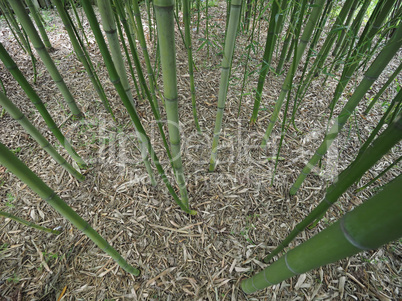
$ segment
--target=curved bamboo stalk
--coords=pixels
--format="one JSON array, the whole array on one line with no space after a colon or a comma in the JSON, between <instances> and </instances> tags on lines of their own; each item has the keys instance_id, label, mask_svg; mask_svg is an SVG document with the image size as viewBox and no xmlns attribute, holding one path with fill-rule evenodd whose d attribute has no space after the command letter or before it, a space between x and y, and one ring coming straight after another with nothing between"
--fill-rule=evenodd
<instances>
[{"instance_id":1,"label":"curved bamboo stalk","mask_svg":"<svg viewBox=\"0 0 402 301\"><path fill-rule=\"evenodd\" d=\"M385 46L367 71L363 79L349 100L340 113L334 124L329 131L324 140L308 163L307 163L293 185L290 190L290 194L295 194L311 170L325 154L330 146L337 136L364 95L391 60L402 45L402 26L400 26L389 41Z\"/></svg>"},{"instance_id":2,"label":"curved bamboo stalk","mask_svg":"<svg viewBox=\"0 0 402 301\"><path fill-rule=\"evenodd\" d=\"M61 232L57 230L55 230L48 228L43 227L32 222L27 221L23 219L9 213L8 212L0 211L0 216L2 216L6 218L10 218L10 219L15 221L19 223L38 230L53 234L59 235Z\"/></svg>"},{"instance_id":3,"label":"curved bamboo stalk","mask_svg":"<svg viewBox=\"0 0 402 301\"><path fill-rule=\"evenodd\" d=\"M53 159L78 180L82 181L86 178L81 174L66 161L53 147L48 141L30 121L26 117L11 101L6 95L0 92L0 104L11 116L13 118L19 122L20 124L40 145Z\"/></svg>"},{"instance_id":4,"label":"curved bamboo stalk","mask_svg":"<svg viewBox=\"0 0 402 301\"><path fill-rule=\"evenodd\" d=\"M224 109L227 96L228 85L230 69L231 64L234 51L235 40L239 22L242 3L242 0L232 0L231 2L229 22L225 40L224 53L221 68L221 76L219 89L217 110L212 147L211 156L210 160L209 171L215 171L217 157L218 145L222 127L222 122Z\"/></svg>"},{"instance_id":5,"label":"curved bamboo stalk","mask_svg":"<svg viewBox=\"0 0 402 301\"><path fill-rule=\"evenodd\" d=\"M49 187L5 146L0 141L0 164L6 167L9 171L15 175L36 193L45 201L70 222L93 241L99 248L112 257L117 264L127 272L136 276L140 275L140 271L127 263L119 253L82 218Z\"/></svg>"},{"instance_id":6,"label":"curved bamboo stalk","mask_svg":"<svg viewBox=\"0 0 402 301\"><path fill-rule=\"evenodd\" d=\"M174 0L154 0L154 7L156 16L158 33L158 39L160 46L162 70L162 74L164 86L164 95L166 111L168 123L168 128L172 157L172 161L175 172L177 182L179 187L182 200L185 206L189 207L187 191L181 156L179 123L178 106L178 94L177 87L176 64L175 43L174 26Z\"/></svg>"},{"instance_id":7,"label":"curved bamboo stalk","mask_svg":"<svg viewBox=\"0 0 402 301\"><path fill-rule=\"evenodd\" d=\"M9 2L10 3L20 22L30 38L32 43L42 60L50 74L63 96L72 113L75 118L80 119L84 117L83 113L79 109L71 93L65 83L48 52L47 52L45 47L33 24L25 10L25 8L21 1L22 0L14 0Z\"/></svg>"},{"instance_id":8,"label":"curved bamboo stalk","mask_svg":"<svg viewBox=\"0 0 402 301\"><path fill-rule=\"evenodd\" d=\"M402 203L400 200L400 188L402 184L402 175L400 175L380 192L350 212L346 214L339 220L307 241L291 250L278 260L262 271L251 278L244 280L241 284L243 291L249 294L272 285L279 283L288 278L308 271L358 253L362 251L376 249L385 244L395 240L402 236Z\"/></svg>"},{"instance_id":9,"label":"curved bamboo stalk","mask_svg":"<svg viewBox=\"0 0 402 301\"><path fill-rule=\"evenodd\" d=\"M69 142L61 132L56 124L50 115L42 101L21 72L16 64L0 42L0 59L13 76L18 82L37 109L45 121L47 125L54 135L69 154L77 163L80 168L86 168L87 164L85 162L76 152Z\"/></svg>"},{"instance_id":10,"label":"curved bamboo stalk","mask_svg":"<svg viewBox=\"0 0 402 301\"><path fill-rule=\"evenodd\" d=\"M322 216L352 184L362 177L364 173L368 170L394 146L402 139L402 113L400 113L398 117L373 143L371 147L361 154L360 158L354 161L343 171L339 175L337 179L327 190L327 192L324 198L320 203L303 221L296 225L294 230L281 242L282 243L263 260L268 263L272 258L278 254L302 231L310 224Z\"/></svg>"}]
</instances>

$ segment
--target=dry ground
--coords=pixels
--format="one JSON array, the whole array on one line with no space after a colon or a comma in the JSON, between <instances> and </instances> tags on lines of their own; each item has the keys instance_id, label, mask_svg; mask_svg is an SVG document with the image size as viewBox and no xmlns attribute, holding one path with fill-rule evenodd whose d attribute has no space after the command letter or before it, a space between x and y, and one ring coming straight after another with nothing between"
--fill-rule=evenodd
<instances>
[{"instance_id":1,"label":"dry ground","mask_svg":"<svg viewBox=\"0 0 402 301\"><path fill-rule=\"evenodd\" d=\"M275 129L266 152L258 148L283 78L271 76L266 81L262 107L257 124L250 126L248 122L252 108L252 95L245 95L239 117L237 111L244 65L245 46L249 43L244 35L238 38L224 119L224 128L218 157L220 161L215 173L207 173L220 75L220 49L212 47L208 58L205 49L194 51L198 113L203 133L197 135L192 118L186 52L177 33L177 55L184 166L192 208L199 212L193 218L180 211L159 178L157 187L151 187L140 156L130 120L106 74L102 59L93 37L89 36L89 50L118 121L114 123L102 106L81 65L72 53L67 34L58 18L51 11L45 14L50 41L55 49L51 54L86 117L85 122L72 121L61 96L41 62L37 66L40 75L34 87L55 119L81 156L92 164L83 183L79 183L56 165L8 114L2 114L0 120L0 141L16 152L18 156L119 251L132 264L141 268L141 275L135 278L121 270L111 259L14 176L0 166L0 209L50 228L61 227L63 233L56 236L25 227L7 219L0 218L0 300L57 300L62 293L62 300L394 300L401 300L401 241L392 243L378 250L363 253L293 278L247 297L239 288L240 281L265 267L261 259L280 242L319 202L335 174L343 169L353 158L360 144L359 139L365 139L380 117L382 101L393 99L396 89L395 84L386 91L380 103L367 118L362 117L366 102L360 106L323 163L323 168L308 177L297 196L289 198L289 188L323 137L328 115L327 107L336 84L332 78L322 87L322 76L314 81L296 118L296 123L303 135L290 128L285 138L274 184L270 185L275 163L269 158L275 156L279 139L279 124ZM316 228L304 232L291 246L297 245L315 234L373 194L375 186L356 194L354 189L366 183L402 154L399 145L341 198ZM57 145L41 118L4 66L0 63L0 75L9 96L50 140ZM19 49L5 23L1 20L0 40L11 54L24 74L32 83L33 74L29 57ZM150 109L145 101L140 101L137 109L164 165L171 175ZM211 9L210 27L212 40L222 43L226 8L220 5ZM257 51L250 60L250 70L256 70L263 51L266 23L262 19ZM373 96L400 62L401 55L393 60L382 76L367 95L367 99ZM199 33L194 32L194 50L198 49L204 36L205 18L203 14ZM392 169L378 184L384 183L399 173L401 169ZM245 92L251 92L256 85L256 74L252 74ZM151 58L155 57L153 40L149 40ZM353 89L360 79L354 79L349 89ZM84 28L88 31L89 26L84 19Z\"/></svg>"}]
</instances>

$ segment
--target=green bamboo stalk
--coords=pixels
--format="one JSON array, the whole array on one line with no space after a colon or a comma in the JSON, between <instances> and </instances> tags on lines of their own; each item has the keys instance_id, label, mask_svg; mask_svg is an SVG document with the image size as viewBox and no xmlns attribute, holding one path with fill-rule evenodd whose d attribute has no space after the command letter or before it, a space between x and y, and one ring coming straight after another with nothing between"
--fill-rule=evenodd
<instances>
[{"instance_id":1,"label":"green bamboo stalk","mask_svg":"<svg viewBox=\"0 0 402 301\"><path fill-rule=\"evenodd\" d=\"M27 33L31 40L31 41L42 60L49 72L52 78L56 84L63 96L72 113L75 118L80 119L84 117L83 113L79 109L71 93L67 87L64 81L51 58L44 45L33 24L25 10L25 8L21 0L9 1L12 7L24 29Z\"/></svg>"},{"instance_id":2,"label":"green bamboo stalk","mask_svg":"<svg viewBox=\"0 0 402 301\"><path fill-rule=\"evenodd\" d=\"M191 36L191 32L190 27L191 23L190 16L191 18L189 7L189 2L192 0L183 0L183 17L185 28L185 45L187 50L188 58L188 66L190 78L190 85L192 104L193 115L195 124L197 131L201 133L201 130L199 124L197 115L196 102L196 96L194 80L193 63L192 47ZM205 4L208 6L208 3Z\"/></svg>"},{"instance_id":3,"label":"green bamboo stalk","mask_svg":"<svg viewBox=\"0 0 402 301\"><path fill-rule=\"evenodd\" d=\"M347 52L348 54L348 49L349 49L353 48L358 35L358 31L359 31L362 23L367 13L367 10L371 2L370 0L365 0L362 5L356 18L354 19L347 36L348 37L339 48L338 54L335 52L336 57L343 58ZM335 59L335 70L337 70L338 66L340 66L339 62L342 60L338 59ZM332 68L331 68L328 73L332 73ZM352 53L352 51L349 52Z\"/></svg>"},{"instance_id":4,"label":"green bamboo stalk","mask_svg":"<svg viewBox=\"0 0 402 301\"><path fill-rule=\"evenodd\" d=\"M99 5L104 30L108 39L113 61L126 93L133 107L135 107L135 103L128 80L118 38L116 32L116 23L113 17L111 3L107 0L98 0L98 7ZM136 131L140 146L141 156L151 181L152 186L156 186L156 182L154 176L152 168L148 159L148 155L142 137L137 128ZM136 82L129 55L120 26L118 26L118 30L119 34L122 39L123 46L126 53L132 75L137 91L139 96L141 92ZM125 18L124 12L119 1L115 1L115 4L122 18L123 26L127 27L127 22ZM132 52L136 51L134 44L130 41L131 50ZM128 39L131 40L131 37L130 32L127 32ZM117 12L115 18L118 20Z\"/></svg>"},{"instance_id":5,"label":"green bamboo stalk","mask_svg":"<svg viewBox=\"0 0 402 301\"><path fill-rule=\"evenodd\" d=\"M389 78L387 81L376 95L370 103L364 113L362 114L367 115L372 108L378 100L379 98L388 87L394 80L398 74L399 74L402 69L402 62L401 62L398 67Z\"/></svg>"},{"instance_id":6,"label":"green bamboo stalk","mask_svg":"<svg viewBox=\"0 0 402 301\"><path fill-rule=\"evenodd\" d=\"M292 32L295 27L297 19L298 19L298 15L299 13L302 17L304 14L304 12L300 12L300 1L296 1L294 2L292 11L289 23L289 26L285 35L285 38L280 56L280 58L276 69L276 73L279 74L281 73L283 65L285 62L286 55L288 52L293 33Z\"/></svg>"},{"instance_id":7,"label":"green bamboo stalk","mask_svg":"<svg viewBox=\"0 0 402 301\"><path fill-rule=\"evenodd\" d=\"M246 82L246 78L247 79L249 75L248 70L248 66L250 57L251 49L255 52L254 44L256 44L256 41L254 41L255 28L256 24L257 16L258 1L254 3L253 19L251 33L248 40L250 41L249 45L246 46L247 52L246 59L243 76L242 86L240 94L238 109L237 117L239 117L241 109L242 101L244 95L244 90Z\"/></svg>"},{"instance_id":8,"label":"green bamboo stalk","mask_svg":"<svg viewBox=\"0 0 402 301\"><path fill-rule=\"evenodd\" d=\"M141 101L144 97L143 88L141 85L138 85L137 80L134 74L134 68L133 68L130 56L125 40L121 26L117 26L116 26L120 40L124 50L131 75L131 77L134 83L135 89L137 92L137 96ZM120 17L115 9L113 10L116 22L117 25L120 25L119 20L120 19L122 24L126 24L127 22L126 16L124 12L124 8L121 8L122 13L121 13ZM136 39L133 39L135 35L134 28L130 28L132 29L128 32L127 33L127 38L133 41ZM114 6L121 5L120 0L114 0L113 2ZM129 43L130 49L135 48L136 52L136 44L134 43ZM130 50L133 52L135 50Z\"/></svg>"},{"instance_id":9,"label":"green bamboo stalk","mask_svg":"<svg viewBox=\"0 0 402 301\"><path fill-rule=\"evenodd\" d=\"M199 33L199 29L200 19L201 18L200 15L201 10L200 8L200 4L201 0L196 0L196 4L197 18L197 34Z\"/></svg>"},{"instance_id":10,"label":"green bamboo stalk","mask_svg":"<svg viewBox=\"0 0 402 301\"><path fill-rule=\"evenodd\" d=\"M162 74L164 86L164 95L166 111L168 123L168 128L171 150L173 156L172 161L174 168L177 182L179 187L182 200L184 204L188 207L188 197L182 163L180 145L179 119L178 110L178 94L177 87L176 64L175 46L174 23L174 0L156 0L154 3L154 8L156 16L158 33L158 38L160 46L162 70Z\"/></svg>"},{"instance_id":11,"label":"green bamboo stalk","mask_svg":"<svg viewBox=\"0 0 402 301\"><path fill-rule=\"evenodd\" d=\"M333 6L334 1L327 1L327 2L317 27L316 28L314 35L307 54L301 77L302 79L305 79L305 74L308 69L309 63L311 58L316 55L315 49L320 37L322 33ZM300 132L296 125L295 120L296 113L302 101L301 101L304 97L307 90L306 88L302 94L303 83L298 87L296 94L294 98L294 102L291 119L293 126L295 130ZM303 80L304 83L307 80ZM310 84L308 82L307 86Z\"/></svg>"},{"instance_id":12,"label":"green bamboo stalk","mask_svg":"<svg viewBox=\"0 0 402 301\"><path fill-rule=\"evenodd\" d=\"M401 105L402 101L402 88L393 99L390 105L374 129L370 134L370 135L365 142L361 147L357 156L356 159L359 159L362 154L371 144L371 143L380 131L385 123L391 115L395 109L398 114L398 109Z\"/></svg>"},{"instance_id":13,"label":"green bamboo stalk","mask_svg":"<svg viewBox=\"0 0 402 301\"><path fill-rule=\"evenodd\" d=\"M402 203L400 200L400 188L402 184L402 176L400 175L380 192L350 212L346 214L339 220L304 243L287 252L284 256L261 272L251 278L244 280L241 284L243 291L249 294L256 291L281 282L291 277L356 254L362 251L376 249L385 244L395 240L402 236Z\"/></svg>"},{"instance_id":14,"label":"green bamboo stalk","mask_svg":"<svg viewBox=\"0 0 402 301\"><path fill-rule=\"evenodd\" d=\"M149 33L150 41L152 41L153 37L152 31L153 29L152 19L151 8L151 4L150 0L145 0L146 7L147 11L148 21Z\"/></svg>"},{"instance_id":15,"label":"green bamboo stalk","mask_svg":"<svg viewBox=\"0 0 402 301\"><path fill-rule=\"evenodd\" d=\"M33 18L37 26L41 36L44 44L47 50L50 51L52 48L51 44L47 35L40 16L39 15L37 10L32 1L33 0L25 0L27 4Z\"/></svg>"},{"instance_id":16,"label":"green bamboo stalk","mask_svg":"<svg viewBox=\"0 0 402 301\"><path fill-rule=\"evenodd\" d=\"M182 210L191 215L195 215L196 211L188 209L176 194L167 177L152 147L150 140L143 127L135 109L131 104L127 95L124 90L124 88L121 83L117 72L114 65L113 61L100 29L98 22L92 7L87 1L82 1L82 6L84 9L98 45L100 49L112 83L113 83L135 126L140 133L150 155L169 192ZM147 95L149 99L151 99L148 91ZM150 101L151 107L153 107L152 101ZM155 108L152 109L155 115ZM134 58L137 57L133 55Z\"/></svg>"},{"instance_id":17,"label":"green bamboo stalk","mask_svg":"<svg viewBox=\"0 0 402 301\"><path fill-rule=\"evenodd\" d=\"M135 103L131 91L122 55L120 45L117 34L116 24L115 20L113 16L113 11L109 0L97 0L98 6L101 17L103 29L106 35L109 45L110 50L114 64L118 73L122 84L130 100L131 104L135 107Z\"/></svg>"},{"instance_id":18,"label":"green bamboo stalk","mask_svg":"<svg viewBox=\"0 0 402 301\"><path fill-rule=\"evenodd\" d=\"M15 175L58 212L88 237L102 250L114 259L117 264L127 272L137 277L141 272L127 263L120 254L83 219L70 207L48 186L20 160L6 147L0 142L0 163Z\"/></svg>"},{"instance_id":19,"label":"green bamboo stalk","mask_svg":"<svg viewBox=\"0 0 402 301\"><path fill-rule=\"evenodd\" d=\"M271 180L271 185L273 185L277 167L278 165L281 149L286 133L287 129L286 127L288 110L291 98L291 93L293 84L293 80L294 76L297 66L297 60L293 60L293 62L290 70L291 74L290 78L291 78L289 85L289 89L285 106L283 117L281 132L281 136L275 161L275 165ZM300 35L302 24L302 18L298 19L296 26L294 29L294 37L297 37ZM307 0L302 0L301 7L301 11L305 11L307 4ZM297 38L295 40L294 57L298 56L297 55L298 42Z\"/></svg>"},{"instance_id":20,"label":"green bamboo stalk","mask_svg":"<svg viewBox=\"0 0 402 301\"><path fill-rule=\"evenodd\" d=\"M386 168L381 172L374 178L366 184L363 186L355 190L354 193L357 193L365 189L369 186L373 184L374 183L386 173L393 168L398 166L397 164L402 160L402 156L401 155L398 159L393 162Z\"/></svg>"},{"instance_id":21,"label":"green bamboo stalk","mask_svg":"<svg viewBox=\"0 0 402 301\"><path fill-rule=\"evenodd\" d=\"M24 52L28 52L27 45L28 43L25 38L21 31L20 27L18 25L17 21L16 21L13 13L12 13L10 8L6 0L0 0L0 10L5 19L7 24L11 31L15 39L21 48Z\"/></svg>"},{"instance_id":22,"label":"green bamboo stalk","mask_svg":"<svg viewBox=\"0 0 402 301\"><path fill-rule=\"evenodd\" d=\"M62 231L54 230L49 228L43 227L32 222L27 221L23 219L9 213L2 211L0 211L0 216L2 216L6 218L8 218L15 221L19 223L38 230L53 234L59 235L61 232Z\"/></svg>"},{"instance_id":23,"label":"green bamboo stalk","mask_svg":"<svg viewBox=\"0 0 402 301\"><path fill-rule=\"evenodd\" d=\"M67 11L64 8L64 6L61 0L52 0L53 4L55 5L59 15L62 20L65 29L66 29L73 47L78 59L80 60L84 67L95 89L105 108L111 115L114 121L115 117L112 110L111 111L110 105L105 93L97 79L94 74L95 72L91 66L93 65L88 62L89 57L85 54L76 36L73 23L72 23Z\"/></svg>"},{"instance_id":24,"label":"green bamboo stalk","mask_svg":"<svg viewBox=\"0 0 402 301\"><path fill-rule=\"evenodd\" d=\"M360 4L360 1L354 1L348 12L348 15L341 31L339 36L338 34L338 38L335 44L334 51L333 49L332 55L333 57L337 56L338 51L339 53L340 48L344 41L346 36L350 31L350 26L354 16L356 10Z\"/></svg>"},{"instance_id":25,"label":"green bamboo stalk","mask_svg":"<svg viewBox=\"0 0 402 301\"><path fill-rule=\"evenodd\" d=\"M23 128L28 132L53 159L78 180L82 181L86 178L81 174L66 161L53 147L48 141L30 121L26 117L11 101L6 95L0 92L0 104L11 116L13 118L18 121Z\"/></svg>"},{"instance_id":26,"label":"green bamboo stalk","mask_svg":"<svg viewBox=\"0 0 402 301\"><path fill-rule=\"evenodd\" d=\"M365 74L363 79L347 103L344 107L333 125L324 139L324 140L308 163L303 169L301 173L289 191L291 195L295 194L311 170L325 154L330 146L337 136L364 95L381 73L402 45L402 26L400 26L392 37L384 47Z\"/></svg>"},{"instance_id":27,"label":"green bamboo stalk","mask_svg":"<svg viewBox=\"0 0 402 301\"><path fill-rule=\"evenodd\" d=\"M16 20L14 15L11 10L6 0L0 0L0 7L11 30L18 43L23 50L28 53L31 59L33 70L34 78L33 82L36 83L37 74L36 63L36 59L32 52L32 50L26 34L22 28L22 31Z\"/></svg>"},{"instance_id":28,"label":"green bamboo stalk","mask_svg":"<svg viewBox=\"0 0 402 301\"><path fill-rule=\"evenodd\" d=\"M242 0L232 0L231 2L229 22L225 40L224 53L221 68L221 76L219 89L217 110L212 147L209 170L211 172L215 170L217 158L218 145L222 127L222 122L224 109L227 96L230 68L232 60L233 55L236 36L238 26L241 12Z\"/></svg>"},{"instance_id":29,"label":"green bamboo stalk","mask_svg":"<svg viewBox=\"0 0 402 301\"><path fill-rule=\"evenodd\" d=\"M314 4L313 8L303 33L300 39L299 45L297 49L297 55L294 59L298 65L304 52L313 32L315 25L320 17L323 7L325 0L316 0ZM269 137L276 122L279 114L280 109L282 105L287 93L288 93L291 80L292 73L289 71L282 86L280 94L277 100L267 129L260 147L265 148Z\"/></svg>"},{"instance_id":30,"label":"green bamboo stalk","mask_svg":"<svg viewBox=\"0 0 402 301\"><path fill-rule=\"evenodd\" d=\"M260 72L255 97L252 115L249 123L254 123L256 122L261 101L262 93L263 88L267 74L268 74L274 49L281 25L283 21L283 15L282 11L287 7L287 0L282 0L280 7L278 1L273 1L272 3L270 19L268 30L267 38Z\"/></svg>"},{"instance_id":31,"label":"green bamboo stalk","mask_svg":"<svg viewBox=\"0 0 402 301\"><path fill-rule=\"evenodd\" d=\"M402 113L400 113L398 117L378 138L374 140L370 148L363 152L358 160L353 161L345 170L340 173L337 179L327 190L327 192L324 198L320 203L303 221L296 225L294 230L283 240L279 246L264 259L265 262L269 262L272 258L281 252L285 248L286 248L293 239L310 224L322 216L352 184L362 177L367 170L368 170L394 146L402 139Z\"/></svg>"},{"instance_id":32,"label":"green bamboo stalk","mask_svg":"<svg viewBox=\"0 0 402 301\"><path fill-rule=\"evenodd\" d=\"M75 1L70 1L74 14L75 15L79 30L80 30L85 40L87 45L89 45L89 42L86 35L81 21L77 11ZM83 47L83 44L80 37L77 30L76 32L75 30L76 34L76 35L81 44L82 49L86 50L85 49L85 47ZM71 23L73 23L71 19L70 18Z\"/></svg>"},{"instance_id":33,"label":"green bamboo stalk","mask_svg":"<svg viewBox=\"0 0 402 301\"><path fill-rule=\"evenodd\" d=\"M85 162L76 152L69 142L61 132L56 124L50 115L42 101L21 72L16 64L0 42L0 59L13 76L18 82L37 109L45 121L47 125L54 135L72 158L77 163L80 168L87 168L87 164Z\"/></svg>"},{"instance_id":34,"label":"green bamboo stalk","mask_svg":"<svg viewBox=\"0 0 402 301\"><path fill-rule=\"evenodd\" d=\"M142 23L140 11L137 1L130 0L130 5L131 3L134 10L134 15L133 17L132 9L127 9L129 15L129 19L134 27L137 22L136 30L137 28L137 38L139 39L146 65L148 78L152 99L154 103L155 108L159 111L158 100L157 102L156 94L157 84L156 84L154 75L149 56ZM134 22L134 17L135 17L136 22Z\"/></svg>"}]
</instances>

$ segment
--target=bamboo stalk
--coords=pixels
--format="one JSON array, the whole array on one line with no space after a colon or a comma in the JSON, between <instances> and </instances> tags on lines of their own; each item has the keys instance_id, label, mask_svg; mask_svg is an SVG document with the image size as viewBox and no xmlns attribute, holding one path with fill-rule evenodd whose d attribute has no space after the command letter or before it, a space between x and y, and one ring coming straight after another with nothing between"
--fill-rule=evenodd
<instances>
[{"instance_id":1,"label":"bamboo stalk","mask_svg":"<svg viewBox=\"0 0 402 301\"><path fill-rule=\"evenodd\" d=\"M14 0L9 2L10 3L20 22L25 30L29 36L34 47L38 53L50 74L63 96L72 113L75 118L80 119L84 117L83 113L79 109L70 91L66 85L62 77L56 67L46 48L36 30L33 24L25 10L25 8L21 0Z\"/></svg>"},{"instance_id":2,"label":"bamboo stalk","mask_svg":"<svg viewBox=\"0 0 402 301\"><path fill-rule=\"evenodd\" d=\"M315 26L322 11L325 0L316 0L314 4L313 8L303 33L300 39L299 45L297 49L297 56L293 59L296 61L296 65L298 65L300 61L313 32ZM274 126L278 118L279 113L284 100L290 88L290 83L292 79L292 74L289 70L282 86L280 94L276 102L272 115L261 145L262 148L265 148Z\"/></svg>"},{"instance_id":3,"label":"bamboo stalk","mask_svg":"<svg viewBox=\"0 0 402 301\"><path fill-rule=\"evenodd\" d=\"M164 95L166 111L168 123L168 128L172 157L172 161L175 172L176 178L180 191L182 202L189 208L187 191L181 156L179 123L177 82L176 69L175 39L174 30L174 0L154 0L154 7L157 21L158 35L158 39L160 46L162 70L162 74L164 86Z\"/></svg>"},{"instance_id":4,"label":"bamboo stalk","mask_svg":"<svg viewBox=\"0 0 402 301\"><path fill-rule=\"evenodd\" d=\"M13 118L20 123L20 124L40 145L52 158L79 181L82 181L86 178L80 173L65 160L39 131L26 117L11 101L6 95L0 92L0 104L11 116Z\"/></svg>"},{"instance_id":5,"label":"bamboo stalk","mask_svg":"<svg viewBox=\"0 0 402 301\"><path fill-rule=\"evenodd\" d=\"M49 228L43 227L32 222L27 221L23 219L9 213L8 212L0 211L0 216L4 216L2 217L8 218L15 221L19 223L38 230L53 234L58 235L61 233L60 231L51 229Z\"/></svg>"},{"instance_id":6,"label":"bamboo stalk","mask_svg":"<svg viewBox=\"0 0 402 301\"><path fill-rule=\"evenodd\" d=\"M9 171L15 175L36 193L45 201L70 222L93 241L99 248L112 257L115 262L123 269L127 272L137 276L141 273L139 270L129 265L119 253L82 218L49 187L5 146L0 141L0 164L6 167Z\"/></svg>"},{"instance_id":7,"label":"bamboo stalk","mask_svg":"<svg viewBox=\"0 0 402 301\"><path fill-rule=\"evenodd\" d=\"M115 121L115 117L112 111L108 100L99 82L98 81L91 63L89 61L89 57L85 54L81 45L77 38L75 33L74 26L68 13L64 8L61 0L51 0L56 7L59 15L62 20L65 29L66 29L75 52L77 57L83 65L95 89L105 108L111 115Z\"/></svg>"},{"instance_id":8,"label":"bamboo stalk","mask_svg":"<svg viewBox=\"0 0 402 301\"><path fill-rule=\"evenodd\" d=\"M192 49L191 34L190 26L191 24L189 5L190 0L183 0L183 18L185 26L185 45L187 50L188 58L188 67L190 78L190 85L192 104L193 115L195 124L197 131L201 133L201 130L199 124L197 115L196 102L196 95L194 82L193 61ZM205 4L208 5L208 2ZM208 35L207 36L208 39Z\"/></svg>"},{"instance_id":9,"label":"bamboo stalk","mask_svg":"<svg viewBox=\"0 0 402 301\"><path fill-rule=\"evenodd\" d=\"M45 29L42 22L41 17L40 17L36 8L33 4L32 0L25 0L28 6L32 16L38 28L44 44L47 50L50 51L52 48L51 44L48 37Z\"/></svg>"},{"instance_id":10,"label":"bamboo stalk","mask_svg":"<svg viewBox=\"0 0 402 301\"><path fill-rule=\"evenodd\" d=\"M217 111L213 138L211 155L210 160L209 171L214 171L216 166L219 139L221 134L223 114L226 100L228 87L230 68L234 51L235 40L241 12L242 0L232 0L230 8L230 14L227 33L226 34L223 58L221 68L221 76L219 89Z\"/></svg>"}]
</instances>

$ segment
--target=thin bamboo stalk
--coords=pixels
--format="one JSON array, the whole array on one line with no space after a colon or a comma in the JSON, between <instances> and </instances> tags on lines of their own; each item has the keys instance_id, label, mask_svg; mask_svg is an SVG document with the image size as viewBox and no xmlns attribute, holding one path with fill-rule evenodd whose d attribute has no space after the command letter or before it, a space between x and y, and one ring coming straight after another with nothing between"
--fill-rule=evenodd
<instances>
[{"instance_id":1,"label":"thin bamboo stalk","mask_svg":"<svg viewBox=\"0 0 402 301\"><path fill-rule=\"evenodd\" d=\"M28 6L32 16L37 26L41 36L44 44L47 50L50 51L52 48L51 44L48 37L45 29L42 22L41 17L40 17L38 12L32 1L33 0L25 0Z\"/></svg>"},{"instance_id":2,"label":"thin bamboo stalk","mask_svg":"<svg viewBox=\"0 0 402 301\"><path fill-rule=\"evenodd\" d=\"M77 228L92 240L99 248L112 257L117 264L127 272L137 277L141 272L127 263L119 253L82 218L49 187L7 148L0 141L0 163L15 175L52 207Z\"/></svg>"},{"instance_id":3,"label":"thin bamboo stalk","mask_svg":"<svg viewBox=\"0 0 402 301\"><path fill-rule=\"evenodd\" d=\"M79 109L70 91L66 85L63 79L46 49L46 48L36 30L33 24L25 10L25 8L21 0L14 0L9 2L10 3L20 22L25 30L29 36L34 47L38 53L49 72L52 78L56 84L63 96L72 113L75 118L80 119L84 117L83 113Z\"/></svg>"},{"instance_id":4,"label":"thin bamboo stalk","mask_svg":"<svg viewBox=\"0 0 402 301\"><path fill-rule=\"evenodd\" d=\"M193 116L196 128L198 132L202 132L199 125L197 114L196 103L196 96L194 80L193 63L192 47L190 26L191 24L189 5L190 0L183 0L183 17L185 28L185 45L187 50L188 58L188 67L190 79L190 88L191 92L192 106ZM208 39L208 32L206 36ZM208 3L205 4L208 6Z\"/></svg>"},{"instance_id":5,"label":"thin bamboo stalk","mask_svg":"<svg viewBox=\"0 0 402 301\"><path fill-rule=\"evenodd\" d=\"M78 180L82 181L86 178L80 173L65 160L39 131L26 117L12 102L6 95L0 92L0 104L11 116L13 118L19 122L20 124L40 145L53 159Z\"/></svg>"},{"instance_id":6,"label":"thin bamboo stalk","mask_svg":"<svg viewBox=\"0 0 402 301\"><path fill-rule=\"evenodd\" d=\"M224 53L221 68L221 75L218 98L217 110L212 147L211 156L210 160L209 171L214 171L216 166L217 160L218 145L222 127L222 122L224 109L227 96L230 68L234 51L234 47L236 38L237 31L239 23L242 3L242 0L232 0L231 2L229 22L225 40Z\"/></svg>"},{"instance_id":7,"label":"thin bamboo stalk","mask_svg":"<svg viewBox=\"0 0 402 301\"><path fill-rule=\"evenodd\" d=\"M138 25L136 26L137 32L137 38L139 39L143 55L145 60L147 71L148 79L150 87L150 91L155 108L159 111L158 100L157 102L156 94L157 84L156 84L154 75L149 56L146 42L142 23L140 11L137 1L130 0L130 4L132 4L134 11L134 15L131 9L127 9L132 26ZM136 22L134 22L134 17L135 17ZM151 31L151 28L148 29Z\"/></svg>"},{"instance_id":8,"label":"thin bamboo stalk","mask_svg":"<svg viewBox=\"0 0 402 301\"><path fill-rule=\"evenodd\" d=\"M59 15L62 20L65 29L66 29L73 47L78 59L80 60L84 67L93 85L105 108L111 115L115 121L115 118L110 106L109 102L100 84L97 80L94 69L93 70L92 65L88 61L89 57L85 54L78 40L73 27L74 27L73 23L72 23L67 11L64 8L63 4L61 0L52 0L53 4L55 5Z\"/></svg>"},{"instance_id":9,"label":"thin bamboo stalk","mask_svg":"<svg viewBox=\"0 0 402 301\"><path fill-rule=\"evenodd\" d=\"M53 234L58 235L61 233L60 231L44 227L43 227L32 222L27 221L23 219L9 213L8 212L0 211L0 216L2 216L6 218L8 218L15 221L19 223L38 230Z\"/></svg>"},{"instance_id":10,"label":"thin bamboo stalk","mask_svg":"<svg viewBox=\"0 0 402 301\"><path fill-rule=\"evenodd\" d=\"M389 78L385 84L384 84L380 90L372 100L363 114L366 115L367 115L372 108L378 100L379 98L388 87L394 80L398 74L399 74L402 69L402 62L401 62L398 67Z\"/></svg>"},{"instance_id":11,"label":"thin bamboo stalk","mask_svg":"<svg viewBox=\"0 0 402 301\"><path fill-rule=\"evenodd\" d=\"M267 74L268 74L271 63L273 53L280 27L283 20L283 15L282 11L286 8L287 4L287 0L282 0L280 7L278 1L273 1L272 3L270 19L267 37L264 54L262 59L262 63L257 86L254 103L252 115L249 123L256 123L257 118L262 96L262 92Z\"/></svg>"}]
</instances>

